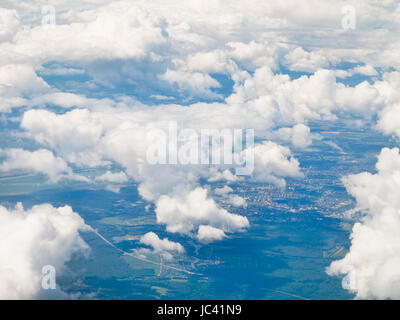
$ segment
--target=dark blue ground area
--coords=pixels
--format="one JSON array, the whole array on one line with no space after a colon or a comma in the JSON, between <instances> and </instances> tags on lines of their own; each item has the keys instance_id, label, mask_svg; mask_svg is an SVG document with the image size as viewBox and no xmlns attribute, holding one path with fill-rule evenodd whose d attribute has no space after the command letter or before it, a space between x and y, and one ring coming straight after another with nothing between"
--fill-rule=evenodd
<instances>
[{"instance_id":1,"label":"dark blue ground area","mask_svg":"<svg viewBox=\"0 0 400 320\"><path fill-rule=\"evenodd\" d=\"M134 186L122 189L120 195L105 191L71 190L49 190L25 196L7 197L7 202L22 201L27 208L38 203L51 203L55 206L68 204L84 218L86 222L111 241L115 237L128 234L140 236L149 231L154 231L161 237L168 236L169 240L180 241L188 251L182 261L173 262L201 275L190 275L168 270L160 271L160 267L131 259L127 259L92 233L81 234L93 250L88 258L75 256L69 265L71 271L59 280L65 291L72 292L96 292L98 298L150 299L155 298L180 299L286 299L313 298L350 298L341 288L339 280L326 276L324 269L331 261L329 254L339 246L347 244L348 232L340 228L340 220L324 217L318 214L273 213L266 209L253 216L250 211L257 206L250 206L248 213L251 227L248 231L231 237L227 240L203 246L197 244L188 239L165 233L164 228L156 224L153 212L146 213L143 205L132 207L127 204L138 199ZM124 250L141 247L138 241L123 241L116 244Z\"/></svg>"}]
</instances>

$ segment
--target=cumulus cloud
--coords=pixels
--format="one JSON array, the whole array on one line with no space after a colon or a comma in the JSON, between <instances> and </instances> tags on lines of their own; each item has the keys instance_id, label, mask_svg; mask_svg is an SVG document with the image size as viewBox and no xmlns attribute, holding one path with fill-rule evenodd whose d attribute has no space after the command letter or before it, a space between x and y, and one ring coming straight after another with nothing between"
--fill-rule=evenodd
<instances>
[{"instance_id":1,"label":"cumulus cloud","mask_svg":"<svg viewBox=\"0 0 400 320\"><path fill-rule=\"evenodd\" d=\"M233 189L226 185L222 188L218 188L214 189L214 194L219 196L233 206L238 207L245 207L246 205L246 200L242 197L238 195L234 194L229 194L233 192Z\"/></svg>"},{"instance_id":2,"label":"cumulus cloud","mask_svg":"<svg viewBox=\"0 0 400 320\"><path fill-rule=\"evenodd\" d=\"M246 207L246 200L242 197L238 195L232 195L227 198L228 202L235 207Z\"/></svg>"},{"instance_id":3,"label":"cumulus cloud","mask_svg":"<svg viewBox=\"0 0 400 320\"><path fill-rule=\"evenodd\" d=\"M243 230L249 226L248 218L235 214L231 214L226 210L219 207L213 199L208 197L206 188L198 187L183 196L170 196L162 195L156 203L157 222L166 225L167 230L171 232L185 234L193 234L200 225L208 225L222 230L225 232L234 232Z\"/></svg>"},{"instance_id":4,"label":"cumulus cloud","mask_svg":"<svg viewBox=\"0 0 400 320\"><path fill-rule=\"evenodd\" d=\"M285 64L288 65L291 70L298 71L314 72L320 69L323 69L328 67L330 63L329 59L327 58L326 54L321 53L317 52L306 52L302 47L298 47L290 52L285 56Z\"/></svg>"},{"instance_id":5,"label":"cumulus cloud","mask_svg":"<svg viewBox=\"0 0 400 320\"><path fill-rule=\"evenodd\" d=\"M220 170L215 171L208 180L209 182L222 181L227 181L232 182L237 181L239 180L238 176L234 175L230 170L227 169L222 171Z\"/></svg>"},{"instance_id":6,"label":"cumulus cloud","mask_svg":"<svg viewBox=\"0 0 400 320\"><path fill-rule=\"evenodd\" d=\"M383 148L376 164L377 173L373 174L366 172L346 177L344 182L348 192L356 199L358 208L366 215L354 225L351 235L351 245L348 253L344 258L333 262L327 270L330 275L344 275L344 287L354 293L357 299L400 299L400 293L400 173L400 157L398 148L391 149Z\"/></svg>"},{"instance_id":7,"label":"cumulus cloud","mask_svg":"<svg viewBox=\"0 0 400 320\"><path fill-rule=\"evenodd\" d=\"M90 106L91 102L97 101L93 99L88 99L83 96L71 93L61 92L51 92L53 93L48 93L36 96L29 100L28 105L32 107L34 106L38 106L55 105L66 108L87 106L86 107Z\"/></svg>"},{"instance_id":8,"label":"cumulus cloud","mask_svg":"<svg viewBox=\"0 0 400 320\"><path fill-rule=\"evenodd\" d=\"M139 239L140 243L149 246L153 248L153 252L161 254L162 256L168 260L172 260L172 255L170 254L174 252L180 254L181 254L185 252L185 251L182 245L176 242L171 241L166 238L162 239L159 238L158 235L153 232L148 232Z\"/></svg>"},{"instance_id":9,"label":"cumulus cloud","mask_svg":"<svg viewBox=\"0 0 400 320\"><path fill-rule=\"evenodd\" d=\"M384 133L388 135L394 135L398 137L400 137L400 104L395 104L387 107L380 113L380 117L377 124L377 128L381 130Z\"/></svg>"},{"instance_id":10,"label":"cumulus cloud","mask_svg":"<svg viewBox=\"0 0 400 320\"><path fill-rule=\"evenodd\" d=\"M199 52L193 54L189 54L185 61L182 61L181 66L182 68L186 68L191 71L205 72L210 73L227 73L231 72L235 70L236 66L233 61L229 60L229 57L226 51L219 49L219 50Z\"/></svg>"},{"instance_id":11,"label":"cumulus cloud","mask_svg":"<svg viewBox=\"0 0 400 320\"><path fill-rule=\"evenodd\" d=\"M43 28L40 24L20 31L15 35L12 47L8 45L14 57L20 57L24 51L29 52L31 57L45 61L83 60L142 57L149 47L153 45L158 45L164 41L161 30L158 25L160 22L146 10L142 9L138 6L132 5L127 1L121 1L116 3L112 3L93 9L80 12L79 18L72 23L58 23L50 28ZM91 45L95 40L95 46Z\"/></svg>"},{"instance_id":12,"label":"cumulus cloud","mask_svg":"<svg viewBox=\"0 0 400 320\"><path fill-rule=\"evenodd\" d=\"M216 188L214 191L215 194L218 195L225 195L229 193L233 192L233 189L226 185L224 187L220 188Z\"/></svg>"},{"instance_id":13,"label":"cumulus cloud","mask_svg":"<svg viewBox=\"0 0 400 320\"><path fill-rule=\"evenodd\" d=\"M86 70L74 68L69 68L57 67L55 68L42 68L39 72L43 75L55 75L59 76L72 75L77 75L84 74Z\"/></svg>"},{"instance_id":14,"label":"cumulus cloud","mask_svg":"<svg viewBox=\"0 0 400 320\"><path fill-rule=\"evenodd\" d=\"M285 141L289 141L295 147L300 148L304 148L312 144L312 140L311 131L309 127L303 124L298 124L291 128L281 128L275 132L276 137Z\"/></svg>"},{"instance_id":15,"label":"cumulus cloud","mask_svg":"<svg viewBox=\"0 0 400 320\"><path fill-rule=\"evenodd\" d=\"M5 172L13 170L18 170L47 174L51 182L58 182L61 178L83 179L85 178L74 174L72 170L62 158L54 156L54 154L50 151L45 149L41 149L34 151L27 151L23 149L8 149L0 150L0 154L5 155L6 159L0 163L0 171Z\"/></svg>"},{"instance_id":16,"label":"cumulus cloud","mask_svg":"<svg viewBox=\"0 0 400 320\"><path fill-rule=\"evenodd\" d=\"M210 90L213 88L217 88L221 86L218 81L214 79L207 74L196 72L192 73L180 71L170 70L168 69L165 73L160 76L161 79L166 81L172 84L176 84L181 91L186 92L195 97L199 96L203 98L217 98L221 96Z\"/></svg>"},{"instance_id":17,"label":"cumulus cloud","mask_svg":"<svg viewBox=\"0 0 400 320\"><path fill-rule=\"evenodd\" d=\"M96 144L102 133L102 127L90 113L88 110L74 109L61 117L53 113L46 110L29 110L24 115L20 127L28 129L30 134L39 142L54 149L62 156L72 163L95 165L101 164L97 154L92 149ZM74 137L73 139L68 137Z\"/></svg>"},{"instance_id":18,"label":"cumulus cloud","mask_svg":"<svg viewBox=\"0 0 400 320\"><path fill-rule=\"evenodd\" d=\"M32 66L25 64L9 64L0 66L0 84L2 90L13 91L17 93L28 93L44 91L50 87L42 78L38 77Z\"/></svg>"},{"instance_id":19,"label":"cumulus cloud","mask_svg":"<svg viewBox=\"0 0 400 320\"><path fill-rule=\"evenodd\" d=\"M98 180L110 182L115 183L120 183L127 182L128 180L128 178L124 172L122 171L116 173L110 172L112 171L107 171L107 172L100 176L96 178Z\"/></svg>"},{"instance_id":20,"label":"cumulus cloud","mask_svg":"<svg viewBox=\"0 0 400 320\"><path fill-rule=\"evenodd\" d=\"M353 68L353 69L349 71L354 74L359 74L369 76L377 76L378 74L378 73L373 66L369 65L363 65L365 66L360 66Z\"/></svg>"},{"instance_id":21,"label":"cumulus cloud","mask_svg":"<svg viewBox=\"0 0 400 320\"><path fill-rule=\"evenodd\" d=\"M357 111L363 115L369 115L374 114L381 109L383 105L382 100L383 98L379 95L379 91L374 85L370 85L367 81L365 81L354 87L339 86L339 87L336 93L336 100L339 107L348 111Z\"/></svg>"},{"instance_id":22,"label":"cumulus cloud","mask_svg":"<svg viewBox=\"0 0 400 320\"><path fill-rule=\"evenodd\" d=\"M10 41L16 33L20 24L20 19L16 10L12 9L0 8L0 42L6 41Z\"/></svg>"},{"instance_id":23,"label":"cumulus cloud","mask_svg":"<svg viewBox=\"0 0 400 320\"><path fill-rule=\"evenodd\" d=\"M0 65L0 112L9 112L12 108L19 107L27 103L27 99L33 95L43 93L50 89L49 85L41 78L37 76L32 66L27 64L8 64L4 65Z\"/></svg>"},{"instance_id":24,"label":"cumulus cloud","mask_svg":"<svg viewBox=\"0 0 400 320\"><path fill-rule=\"evenodd\" d=\"M221 240L226 237L225 233L223 230L207 225L200 225L198 229L197 238L200 242L207 243L219 240Z\"/></svg>"},{"instance_id":25,"label":"cumulus cloud","mask_svg":"<svg viewBox=\"0 0 400 320\"><path fill-rule=\"evenodd\" d=\"M286 183L283 177L301 177L302 175L300 169L298 160L291 156L289 148L281 146L271 141L267 141L254 147L254 160L255 166L251 177L256 181L261 181L273 183L281 187L285 187ZM248 150L243 151L248 153Z\"/></svg>"},{"instance_id":26,"label":"cumulus cloud","mask_svg":"<svg viewBox=\"0 0 400 320\"><path fill-rule=\"evenodd\" d=\"M125 182L129 181L129 179L127 175L122 171L114 173L108 170L107 172L95 178L96 181L100 181L108 183L105 187L106 190L116 193L120 193L120 186L116 185L117 184L125 183Z\"/></svg>"},{"instance_id":27,"label":"cumulus cloud","mask_svg":"<svg viewBox=\"0 0 400 320\"><path fill-rule=\"evenodd\" d=\"M49 204L37 205L26 211L21 204L18 204L15 209L8 209L0 205L0 299L33 299L42 297L44 292L41 288L42 268L47 265L55 267L56 275L62 274L65 269L65 263L70 260L72 254L78 252L85 254L90 250L88 246L80 236L79 232L89 230L83 219L68 206L56 208ZM54 297L68 297L59 289L53 292Z\"/></svg>"}]
</instances>

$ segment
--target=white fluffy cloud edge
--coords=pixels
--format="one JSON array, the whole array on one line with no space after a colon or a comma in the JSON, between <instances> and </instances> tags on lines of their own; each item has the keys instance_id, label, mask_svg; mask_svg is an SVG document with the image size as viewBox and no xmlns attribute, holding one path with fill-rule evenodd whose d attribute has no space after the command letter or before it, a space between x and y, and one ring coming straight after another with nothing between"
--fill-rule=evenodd
<instances>
[{"instance_id":1,"label":"white fluffy cloud edge","mask_svg":"<svg viewBox=\"0 0 400 320\"><path fill-rule=\"evenodd\" d=\"M49 204L37 205L26 211L19 202L14 209L8 209L0 205L0 299L34 299L49 298L48 291L42 290L43 270L45 266L55 267L56 274L62 274L65 270L66 264L74 253L88 254L90 249L86 242L80 237L80 232L90 231L91 229L77 213L73 211L71 207L67 206L56 208ZM72 296L62 291L56 284L56 290L51 290L51 298L67 299L78 298L78 296Z\"/></svg>"},{"instance_id":2,"label":"white fluffy cloud edge","mask_svg":"<svg viewBox=\"0 0 400 320\"><path fill-rule=\"evenodd\" d=\"M345 274L343 285L349 290L355 293L357 299L400 299L400 174L400 157L398 148L390 149L384 148L379 156L376 166L377 174L371 174L366 172L344 178L345 185L349 193L356 198L359 209L366 215L354 225L351 235L351 243L350 250L344 258L333 262L326 271L332 275Z\"/></svg>"},{"instance_id":3,"label":"white fluffy cloud edge","mask_svg":"<svg viewBox=\"0 0 400 320\"><path fill-rule=\"evenodd\" d=\"M229 184L243 180L271 183L285 189L287 179L303 178L300 164L290 150L310 147L316 137L310 130L308 121L334 121L343 114L358 116L361 125L376 119L375 129L384 134L400 138L400 55L399 26L400 6L397 0L369 1L288 0L275 2L207 1L157 1L56 1L56 25L42 25L41 9L49 3L43 0L26 2L4 0L0 9L0 116L8 121L20 125L16 136L38 146L35 150L9 146L0 148L0 172L26 172L46 175L50 184L66 179L102 185L108 190L119 193L120 186L131 181L137 182L140 196L154 205L157 222L165 226L167 231L189 237L203 244L224 240L234 233L244 231L251 226L247 217L230 212L219 204L218 199L223 198L234 207L246 207L246 200L235 194ZM400 239L395 235L399 229L398 176L400 172L398 150L383 149L377 165L378 174L363 173L343 179L348 190L366 216L353 227L350 251L344 259L333 263L328 269L330 275L343 275L357 298L396 298L400 296L398 269ZM40 294L37 284L39 266L48 260L61 268L73 252L88 250L77 231L86 229L84 222L69 207L55 208L49 205L40 205L26 211L19 206L14 210L0 208L0 237L10 242L11 238L22 245L9 248L0 243L4 265L17 275L13 278L2 272L0 276L0 296L10 296L28 298ZM254 149L254 170L251 176L239 177L232 174L234 166L151 165L145 161L149 143L146 133L154 129L168 130L170 121L176 121L180 127L198 131L204 129L254 129L257 140ZM182 246L150 232L141 238L140 242L168 259L185 252ZM141 102L132 95L117 91L105 97L87 93L107 88L112 92L120 86L140 84L149 89L155 105ZM73 89L61 89L45 80L48 75L63 76L86 75L89 81L70 83ZM342 7L352 5L356 11L356 30L344 30ZM105 173L91 178L74 172L75 168L106 168ZM223 85L214 74L219 74L233 80L232 91L225 95L219 91ZM368 79L355 85L345 85L342 80L360 76ZM216 180L226 185L214 190L209 186ZM53 230L54 236L47 242L47 230ZM57 252L60 240L68 244ZM28 220L37 225L37 230L31 230ZM299 78L288 75L299 71ZM200 185L205 179L210 185ZM341 66L350 62L351 68Z\"/></svg>"}]
</instances>

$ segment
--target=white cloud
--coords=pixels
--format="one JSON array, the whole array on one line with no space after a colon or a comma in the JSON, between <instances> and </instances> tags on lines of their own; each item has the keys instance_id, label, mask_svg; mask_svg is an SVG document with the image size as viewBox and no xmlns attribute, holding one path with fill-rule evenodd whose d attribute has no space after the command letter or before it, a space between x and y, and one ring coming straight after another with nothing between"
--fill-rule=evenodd
<instances>
[{"instance_id":1,"label":"white cloud","mask_svg":"<svg viewBox=\"0 0 400 320\"><path fill-rule=\"evenodd\" d=\"M226 237L226 236L223 230L211 226L205 225L200 225L198 229L197 237L200 242L207 243L215 241L221 240Z\"/></svg>"},{"instance_id":2,"label":"white cloud","mask_svg":"<svg viewBox=\"0 0 400 320\"><path fill-rule=\"evenodd\" d=\"M223 180L231 182L237 181L239 180L238 176L234 175L230 170L227 169L222 171L219 170L215 171L208 180L210 182L221 181Z\"/></svg>"},{"instance_id":3,"label":"white cloud","mask_svg":"<svg viewBox=\"0 0 400 320\"><path fill-rule=\"evenodd\" d=\"M288 53L285 57L285 62L291 70L298 71L314 72L320 69L323 69L329 67L330 62L326 55L322 53L316 52L306 52L302 47L298 47Z\"/></svg>"},{"instance_id":4,"label":"white cloud","mask_svg":"<svg viewBox=\"0 0 400 320\"><path fill-rule=\"evenodd\" d=\"M16 33L20 24L20 20L17 11L13 9L0 8L0 42L6 41L10 41Z\"/></svg>"},{"instance_id":5,"label":"white cloud","mask_svg":"<svg viewBox=\"0 0 400 320\"><path fill-rule=\"evenodd\" d=\"M264 67L268 67L274 70L278 69L278 63L282 55L287 52L287 48L286 44L282 43L279 45L267 41L263 43L252 40L248 43L240 41L228 42L227 45L230 49L228 52L229 57L234 61L238 62L241 65L250 70L254 70L258 68ZM235 67L227 65L227 70L235 71Z\"/></svg>"},{"instance_id":6,"label":"white cloud","mask_svg":"<svg viewBox=\"0 0 400 320\"><path fill-rule=\"evenodd\" d=\"M48 93L41 95L36 96L29 100L29 106L45 106L48 104L53 104L62 107L66 108L70 108L75 106L79 107L86 106L90 105L91 99L87 99L86 97L71 93L61 92L51 92L53 93Z\"/></svg>"},{"instance_id":7,"label":"white cloud","mask_svg":"<svg viewBox=\"0 0 400 320\"><path fill-rule=\"evenodd\" d=\"M373 86L378 89L380 95L384 101L384 104L390 107L390 105L394 104L399 103L400 99L400 71L395 71L391 72L387 72L382 75L382 81L376 81Z\"/></svg>"},{"instance_id":8,"label":"white cloud","mask_svg":"<svg viewBox=\"0 0 400 320\"><path fill-rule=\"evenodd\" d=\"M214 191L215 194L218 195L227 195L229 193L233 192L233 189L226 185L224 187L220 188L216 188Z\"/></svg>"},{"instance_id":9,"label":"white cloud","mask_svg":"<svg viewBox=\"0 0 400 320\"><path fill-rule=\"evenodd\" d=\"M47 92L50 88L49 85L41 78L37 76L32 66L25 64L8 64L6 65L0 65L0 112L9 112L12 108L19 107L27 103L26 97L28 98L34 94Z\"/></svg>"},{"instance_id":10,"label":"white cloud","mask_svg":"<svg viewBox=\"0 0 400 320\"><path fill-rule=\"evenodd\" d=\"M169 260L170 260L171 256L170 257L171 252L175 252L181 254L185 251L182 245L176 242L171 241L166 238L162 239L159 238L158 235L153 232L148 232L140 238L140 243L144 244L153 248L153 252L161 254Z\"/></svg>"},{"instance_id":11,"label":"white cloud","mask_svg":"<svg viewBox=\"0 0 400 320\"><path fill-rule=\"evenodd\" d=\"M105 186L105 189L111 192L118 193L120 192L120 186L114 184L120 184L129 181L129 179L127 175L122 171L113 173L114 172L108 171L107 172L95 178L96 181L100 181L110 183Z\"/></svg>"},{"instance_id":12,"label":"white cloud","mask_svg":"<svg viewBox=\"0 0 400 320\"><path fill-rule=\"evenodd\" d=\"M274 134L278 138L283 140L284 141L289 141L295 147L300 148L304 148L312 144L312 139L311 132L309 127L303 124L298 124L291 128L281 128L274 133Z\"/></svg>"},{"instance_id":13,"label":"white cloud","mask_svg":"<svg viewBox=\"0 0 400 320\"><path fill-rule=\"evenodd\" d=\"M236 207L246 207L246 202L244 198L238 195L230 195L232 196L228 197L228 202L232 205Z\"/></svg>"},{"instance_id":14,"label":"white cloud","mask_svg":"<svg viewBox=\"0 0 400 320\"><path fill-rule=\"evenodd\" d=\"M182 63L182 67L185 67L191 71L205 72L210 73L225 73L231 71L233 71L235 67L232 62L228 60L228 57L226 52L222 50L217 50L213 51L199 52L188 56L186 62Z\"/></svg>"},{"instance_id":15,"label":"white cloud","mask_svg":"<svg viewBox=\"0 0 400 320\"><path fill-rule=\"evenodd\" d=\"M96 59L118 59L143 57L148 49L165 41L162 35L158 19L150 14L149 10L143 9L127 1L120 1L115 3L107 4L94 9L79 12L72 23L58 23L51 28L43 28L40 24L26 29L22 29L16 34L12 45L6 44L10 54L9 59L22 59L21 55L25 52L29 52L29 56L39 59L43 62L50 61L81 60L86 61Z\"/></svg>"},{"instance_id":16,"label":"white cloud","mask_svg":"<svg viewBox=\"0 0 400 320\"><path fill-rule=\"evenodd\" d=\"M0 171L5 172L13 170L21 170L30 172L41 173L48 175L51 182L56 182L63 178L80 179L84 178L73 174L72 170L63 159L59 157L55 157L51 151L44 149L33 151L27 151L23 149L5 149L0 151L0 153L4 154L6 158L0 165Z\"/></svg>"},{"instance_id":17,"label":"white cloud","mask_svg":"<svg viewBox=\"0 0 400 320\"><path fill-rule=\"evenodd\" d=\"M30 110L24 113L21 123L21 127L25 129L29 129L29 134L34 137L37 141L56 150L59 155L65 157L69 162L81 164L98 165L102 163L93 148L101 137L103 129L102 125L92 116L88 110L75 109L61 116L46 110Z\"/></svg>"},{"instance_id":18,"label":"white cloud","mask_svg":"<svg viewBox=\"0 0 400 320\"><path fill-rule=\"evenodd\" d=\"M366 81L365 81L354 87L346 87L342 85L339 86L336 92L336 100L339 107L344 109L348 111L357 111L361 114L367 115L375 114L382 106L382 98L379 94L379 90L373 85L371 85Z\"/></svg>"},{"instance_id":19,"label":"white cloud","mask_svg":"<svg viewBox=\"0 0 400 320\"><path fill-rule=\"evenodd\" d=\"M302 175L300 169L298 160L292 157L289 149L270 141L265 142L254 147L254 159L255 167L251 177L256 181L263 181L276 184L281 187L285 187L286 183L283 177L301 177Z\"/></svg>"},{"instance_id":20,"label":"white cloud","mask_svg":"<svg viewBox=\"0 0 400 320\"><path fill-rule=\"evenodd\" d=\"M359 74L367 76L377 76L378 74L378 73L373 66L369 65L365 65L363 66L359 66L354 68L349 72L352 72L354 74Z\"/></svg>"},{"instance_id":21,"label":"white cloud","mask_svg":"<svg viewBox=\"0 0 400 320\"><path fill-rule=\"evenodd\" d=\"M246 207L246 200L242 197L238 195L231 194L234 190L226 185L222 188L218 188L214 189L214 194L220 196L230 204L236 207Z\"/></svg>"},{"instance_id":22,"label":"white cloud","mask_svg":"<svg viewBox=\"0 0 400 320\"><path fill-rule=\"evenodd\" d=\"M357 299L400 299L400 168L400 157L398 148L391 149L383 148L376 164L377 174L372 174L366 172L346 177L344 181L348 192L356 198L359 209L365 213L364 217L354 225L351 236L351 247L345 258L333 262L327 270L330 275L345 275L346 288L355 293Z\"/></svg>"},{"instance_id":23,"label":"white cloud","mask_svg":"<svg viewBox=\"0 0 400 320\"><path fill-rule=\"evenodd\" d=\"M236 214L232 214L223 208L219 208L213 199L208 197L206 189L198 187L188 193L180 196L169 196L163 195L156 203L157 222L166 225L168 231L176 233L187 234L192 234L201 225L209 225L213 227L218 228L226 232L235 232L243 230L249 226L247 218Z\"/></svg>"},{"instance_id":24,"label":"white cloud","mask_svg":"<svg viewBox=\"0 0 400 320\"><path fill-rule=\"evenodd\" d=\"M172 84L177 84L180 90L188 92L191 95L195 97L199 96L203 98L216 98L220 96L211 90L211 88L216 88L220 87L220 83L207 74L203 73L195 72L187 72L171 70L168 69L165 73L160 76L161 79L166 81Z\"/></svg>"},{"instance_id":25,"label":"white cloud","mask_svg":"<svg viewBox=\"0 0 400 320\"><path fill-rule=\"evenodd\" d=\"M320 70L309 76L303 76L292 81L289 76L284 74L274 74L270 68L264 67L255 70L254 75L245 79L242 85L235 87L235 92L225 100L230 104L246 104L249 109L257 113L265 119L264 128L301 123L309 119L321 120L322 119L334 119L335 117L332 113L337 106L335 101L337 85L335 76L333 71L327 70Z\"/></svg>"},{"instance_id":26,"label":"white cloud","mask_svg":"<svg viewBox=\"0 0 400 320\"><path fill-rule=\"evenodd\" d=\"M57 67L55 68L43 68L40 70L41 74L46 75L55 75L59 76L74 75L84 74L85 72L86 71L82 69L70 68Z\"/></svg>"},{"instance_id":27,"label":"white cloud","mask_svg":"<svg viewBox=\"0 0 400 320\"><path fill-rule=\"evenodd\" d=\"M107 171L107 172L100 176L96 178L96 180L105 181L115 183L120 183L127 182L128 180L128 178L124 172L122 171L114 173L110 172L112 171Z\"/></svg>"},{"instance_id":28,"label":"white cloud","mask_svg":"<svg viewBox=\"0 0 400 320\"><path fill-rule=\"evenodd\" d=\"M380 113L380 117L377 124L377 128L383 132L384 134L391 135L395 135L400 138L400 104L396 104L387 107Z\"/></svg>"},{"instance_id":29,"label":"white cloud","mask_svg":"<svg viewBox=\"0 0 400 320\"><path fill-rule=\"evenodd\" d=\"M0 86L1 90L5 92L10 90L16 93L27 94L35 92L42 92L48 90L50 87L42 78L38 77L34 70L32 66L23 64L9 64L0 66Z\"/></svg>"},{"instance_id":30,"label":"white cloud","mask_svg":"<svg viewBox=\"0 0 400 320\"><path fill-rule=\"evenodd\" d=\"M42 268L47 265L55 266L56 275L61 275L65 268L65 264L75 252L87 253L89 248L79 235L79 231L90 230L81 217L68 206L56 208L48 204L37 205L25 211L20 204L14 209L10 210L0 205L0 299L29 299L40 298L44 293L41 287ZM59 289L53 292L53 298L66 297Z\"/></svg>"}]
</instances>

